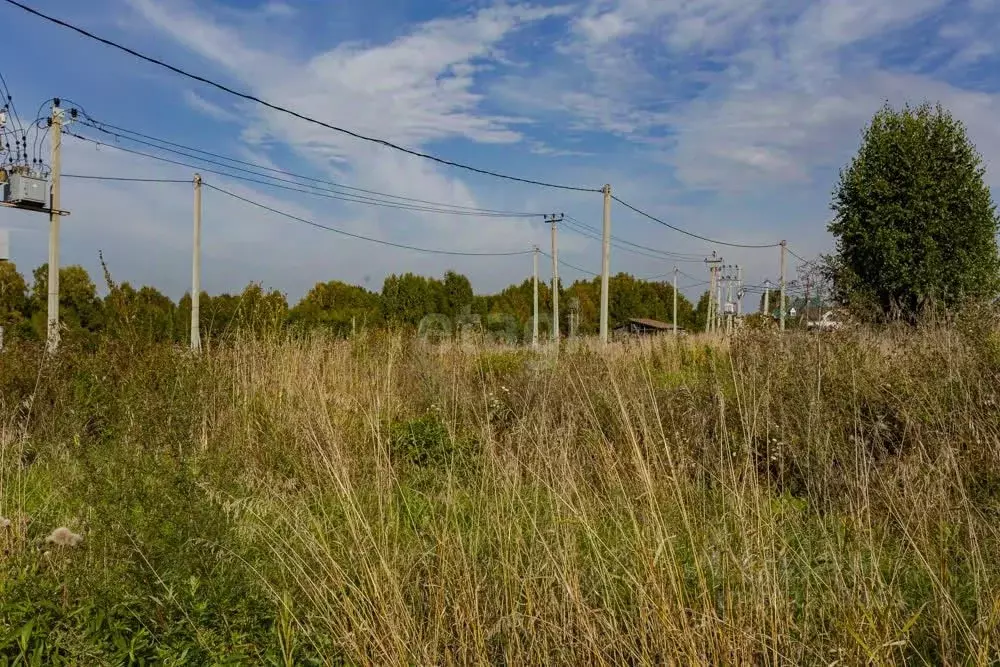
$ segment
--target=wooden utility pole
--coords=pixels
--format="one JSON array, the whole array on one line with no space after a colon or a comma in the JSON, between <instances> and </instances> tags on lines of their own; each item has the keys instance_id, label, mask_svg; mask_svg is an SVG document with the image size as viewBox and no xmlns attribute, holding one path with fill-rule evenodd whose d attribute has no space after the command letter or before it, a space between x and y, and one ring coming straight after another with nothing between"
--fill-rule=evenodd
<instances>
[{"instance_id":1,"label":"wooden utility pole","mask_svg":"<svg viewBox=\"0 0 1000 667\"><path fill-rule=\"evenodd\" d=\"M786 326L786 259L787 241L783 239L780 243L780 296L781 302L779 307L780 319L780 330L785 332Z\"/></svg>"},{"instance_id":2,"label":"wooden utility pole","mask_svg":"<svg viewBox=\"0 0 1000 667\"><path fill-rule=\"evenodd\" d=\"M610 184L606 184L603 189L603 224L602 257L601 293L600 314L600 337L602 344L607 344L609 331L609 287L610 265L611 217L611 203L612 193Z\"/></svg>"},{"instance_id":3,"label":"wooden utility pole","mask_svg":"<svg viewBox=\"0 0 1000 667\"><path fill-rule=\"evenodd\" d=\"M675 266L673 273L673 309L672 313L673 331L674 336L676 337L678 333L677 317L678 315L678 297L677 293L678 285L678 268Z\"/></svg>"},{"instance_id":4,"label":"wooden utility pole","mask_svg":"<svg viewBox=\"0 0 1000 667\"><path fill-rule=\"evenodd\" d=\"M195 173L194 178L193 243L192 283L191 306L191 321L190 344L192 352L200 352L201 348L200 328L201 256L201 220L202 180L200 174Z\"/></svg>"},{"instance_id":5,"label":"wooden utility pole","mask_svg":"<svg viewBox=\"0 0 1000 667\"><path fill-rule=\"evenodd\" d=\"M539 341L539 299L538 276L538 262L539 250L537 246L534 246L533 251L533 312L532 335L532 347L537 348Z\"/></svg>"},{"instance_id":6,"label":"wooden utility pole","mask_svg":"<svg viewBox=\"0 0 1000 667\"><path fill-rule=\"evenodd\" d=\"M59 341L60 251L60 228L61 206L60 189L61 167L61 145L63 121L63 112L57 100L53 102L51 133L51 190L49 206L50 210L48 275L47 334L47 351L52 354L58 349Z\"/></svg>"}]
</instances>

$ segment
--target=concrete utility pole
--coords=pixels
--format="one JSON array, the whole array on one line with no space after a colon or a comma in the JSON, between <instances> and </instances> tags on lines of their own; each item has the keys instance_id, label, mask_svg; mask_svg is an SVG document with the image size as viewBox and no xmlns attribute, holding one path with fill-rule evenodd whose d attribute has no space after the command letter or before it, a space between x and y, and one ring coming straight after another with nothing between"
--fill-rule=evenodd
<instances>
[{"instance_id":1,"label":"concrete utility pole","mask_svg":"<svg viewBox=\"0 0 1000 667\"><path fill-rule=\"evenodd\" d=\"M780 296L781 302L779 307L780 319L780 330L785 332L786 326L786 316L785 312L786 306L786 259L787 241L783 239L780 243L781 254L780 255Z\"/></svg>"},{"instance_id":2,"label":"concrete utility pole","mask_svg":"<svg viewBox=\"0 0 1000 667\"><path fill-rule=\"evenodd\" d=\"M710 275L709 288L708 290L709 296L707 307L706 320L706 333L712 333L712 315L714 295L715 285L715 266L709 266Z\"/></svg>"},{"instance_id":3,"label":"concrete utility pole","mask_svg":"<svg viewBox=\"0 0 1000 667\"><path fill-rule=\"evenodd\" d=\"M717 310L718 304L714 303L716 299L716 287L719 281L719 273L718 269L724 259L717 256L717 252L713 251L712 256L704 260L708 264L710 272L709 291L708 311L706 315L706 333L711 333L716 329L717 319Z\"/></svg>"},{"instance_id":4,"label":"concrete utility pole","mask_svg":"<svg viewBox=\"0 0 1000 667\"><path fill-rule=\"evenodd\" d=\"M533 313L532 336L532 347L537 349L539 340L539 301L538 278L538 262L539 250L537 246L534 246L533 251Z\"/></svg>"},{"instance_id":5,"label":"concrete utility pole","mask_svg":"<svg viewBox=\"0 0 1000 667\"><path fill-rule=\"evenodd\" d=\"M552 342L559 343L559 247L556 241L556 226L564 219L562 214L557 215L553 213L552 215L546 216L545 221L552 225Z\"/></svg>"},{"instance_id":6,"label":"concrete utility pole","mask_svg":"<svg viewBox=\"0 0 1000 667\"><path fill-rule=\"evenodd\" d=\"M676 337L678 333L677 317L678 309L678 297L677 293L678 285L678 268L675 266L673 273L673 310L672 314L673 330L674 337Z\"/></svg>"},{"instance_id":7,"label":"concrete utility pole","mask_svg":"<svg viewBox=\"0 0 1000 667\"><path fill-rule=\"evenodd\" d=\"M724 313L726 318L726 334L733 333L733 268L731 265L726 273L726 304Z\"/></svg>"},{"instance_id":8,"label":"concrete utility pole","mask_svg":"<svg viewBox=\"0 0 1000 667\"><path fill-rule=\"evenodd\" d=\"M737 269L736 300L736 316L741 318L742 312L743 289L742 272L742 268L737 264L736 271Z\"/></svg>"},{"instance_id":9,"label":"concrete utility pole","mask_svg":"<svg viewBox=\"0 0 1000 667\"><path fill-rule=\"evenodd\" d=\"M764 292L763 312L766 316L770 314L769 302L771 283L769 279L764 281L765 294Z\"/></svg>"},{"instance_id":10,"label":"concrete utility pole","mask_svg":"<svg viewBox=\"0 0 1000 667\"><path fill-rule=\"evenodd\" d=\"M553 309L552 336L552 341L558 344L560 335L559 312L559 287L558 264L557 229L558 222L562 221L563 216L554 214L545 218L551 225L551 246L552 268L552 303Z\"/></svg>"},{"instance_id":11,"label":"concrete utility pole","mask_svg":"<svg viewBox=\"0 0 1000 667\"><path fill-rule=\"evenodd\" d=\"M60 188L61 166L61 145L63 121L63 112L57 100L53 102L51 133L51 179L48 274L47 335L47 348L49 353L54 353L59 347L59 302L60 286L59 282L60 248L60 227L61 207Z\"/></svg>"},{"instance_id":12,"label":"concrete utility pole","mask_svg":"<svg viewBox=\"0 0 1000 667\"><path fill-rule=\"evenodd\" d=\"M0 265L2 265L9 260L9 239L8 230L0 229ZM0 325L0 351L3 351L3 345L4 327Z\"/></svg>"},{"instance_id":13,"label":"concrete utility pole","mask_svg":"<svg viewBox=\"0 0 1000 667\"><path fill-rule=\"evenodd\" d=\"M602 344L607 344L608 340L609 300L610 252L611 230L611 204L612 192L610 184L606 184L603 189L603 224L601 301L600 306L600 336Z\"/></svg>"},{"instance_id":14,"label":"concrete utility pole","mask_svg":"<svg viewBox=\"0 0 1000 667\"><path fill-rule=\"evenodd\" d=\"M193 254L191 308L191 339L190 343L192 352L200 352L201 348L200 327L200 296L201 288L200 284L201 260L201 222L202 180L200 174L195 173L193 181L194 185L193 234Z\"/></svg>"},{"instance_id":15,"label":"concrete utility pole","mask_svg":"<svg viewBox=\"0 0 1000 667\"><path fill-rule=\"evenodd\" d=\"M716 325L716 330L725 332L725 306L724 297L725 299L726 265L721 266L721 273L717 282L717 303L718 307Z\"/></svg>"}]
</instances>

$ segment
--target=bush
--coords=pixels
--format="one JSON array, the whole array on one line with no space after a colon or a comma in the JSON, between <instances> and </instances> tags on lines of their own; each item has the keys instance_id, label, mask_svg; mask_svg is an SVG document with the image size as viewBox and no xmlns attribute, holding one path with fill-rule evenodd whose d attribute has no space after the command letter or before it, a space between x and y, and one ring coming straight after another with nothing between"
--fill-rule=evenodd
<instances>
[{"instance_id":1,"label":"bush","mask_svg":"<svg viewBox=\"0 0 1000 667\"><path fill-rule=\"evenodd\" d=\"M404 462L419 467L443 467L452 463L456 458L458 451L447 428L436 414L427 414L418 418L393 424L390 435L392 457L394 462Z\"/></svg>"}]
</instances>

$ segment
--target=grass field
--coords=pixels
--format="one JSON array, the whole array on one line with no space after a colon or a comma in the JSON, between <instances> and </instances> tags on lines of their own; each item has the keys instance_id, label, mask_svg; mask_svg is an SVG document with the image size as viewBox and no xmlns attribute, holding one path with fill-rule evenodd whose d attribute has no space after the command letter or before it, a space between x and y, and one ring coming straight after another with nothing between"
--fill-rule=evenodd
<instances>
[{"instance_id":1,"label":"grass field","mask_svg":"<svg viewBox=\"0 0 1000 667\"><path fill-rule=\"evenodd\" d=\"M308 340L235 341L194 358L172 348L103 343L95 350L66 348L52 361L34 347L10 347L0 355L0 515L10 521L0 532L0 664L473 664L996 664L1000 655L1000 347L988 335L936 330L818 335L746 334L727 342L661 340L599 351L585 346L559 355L459 346L429 348L394 335L371 335L350 341ZM60 526L84 537L75 547L45 540Z\"/></svg>"}]
</instances>

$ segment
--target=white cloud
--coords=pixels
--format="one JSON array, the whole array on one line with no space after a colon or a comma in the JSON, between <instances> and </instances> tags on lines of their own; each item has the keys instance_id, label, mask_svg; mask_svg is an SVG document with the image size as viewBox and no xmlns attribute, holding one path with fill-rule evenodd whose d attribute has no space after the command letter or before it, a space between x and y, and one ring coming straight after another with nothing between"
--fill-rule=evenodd
<instances>
[{"instance_id":1,"label":"white cloud","mask_svg":"<svg viewBox=\"0 0 1000 667\"><path fill-rule=\"evenodd\" d=\"M484 61L489 61L504 40L520 26L566 12L561 8L537 8L509 5L485 9L462 18L432 20L387 43L379 45L341 44L300 61L248 44L238 31L187 5L146 0L128 0L154 27L223 68L256 94L335 125L411 147L419 147L435 141L459 138L481 143L519 143L523 136L511 126L519 120L482 113L480 95L474 91L475 77ZM243 137L262 145L274 142L287 145L334 176L348 178L352 184L379 191L468 206L482 206L463 181L421 161L260 107L250 106L245 109L252 121ZM459 221L448 216L383 213L365 215L369 221L390 225L393 233L416 238L425 246L519 249L530 246L531 231L523 223L493 220Z\"/></svg>"},{"instance_id":2,"label":"white cloud","mask_svg":"<svg viewBox=\"0 0 1000 667\"><path fill-rule=\"evenodd\" d=\"M207 116L220 121L231 122L237 120L238 116L234 113L210 101L190 90L185 90L183 96L183 101L191 108Z\"/></svg>"}]
</instances>

